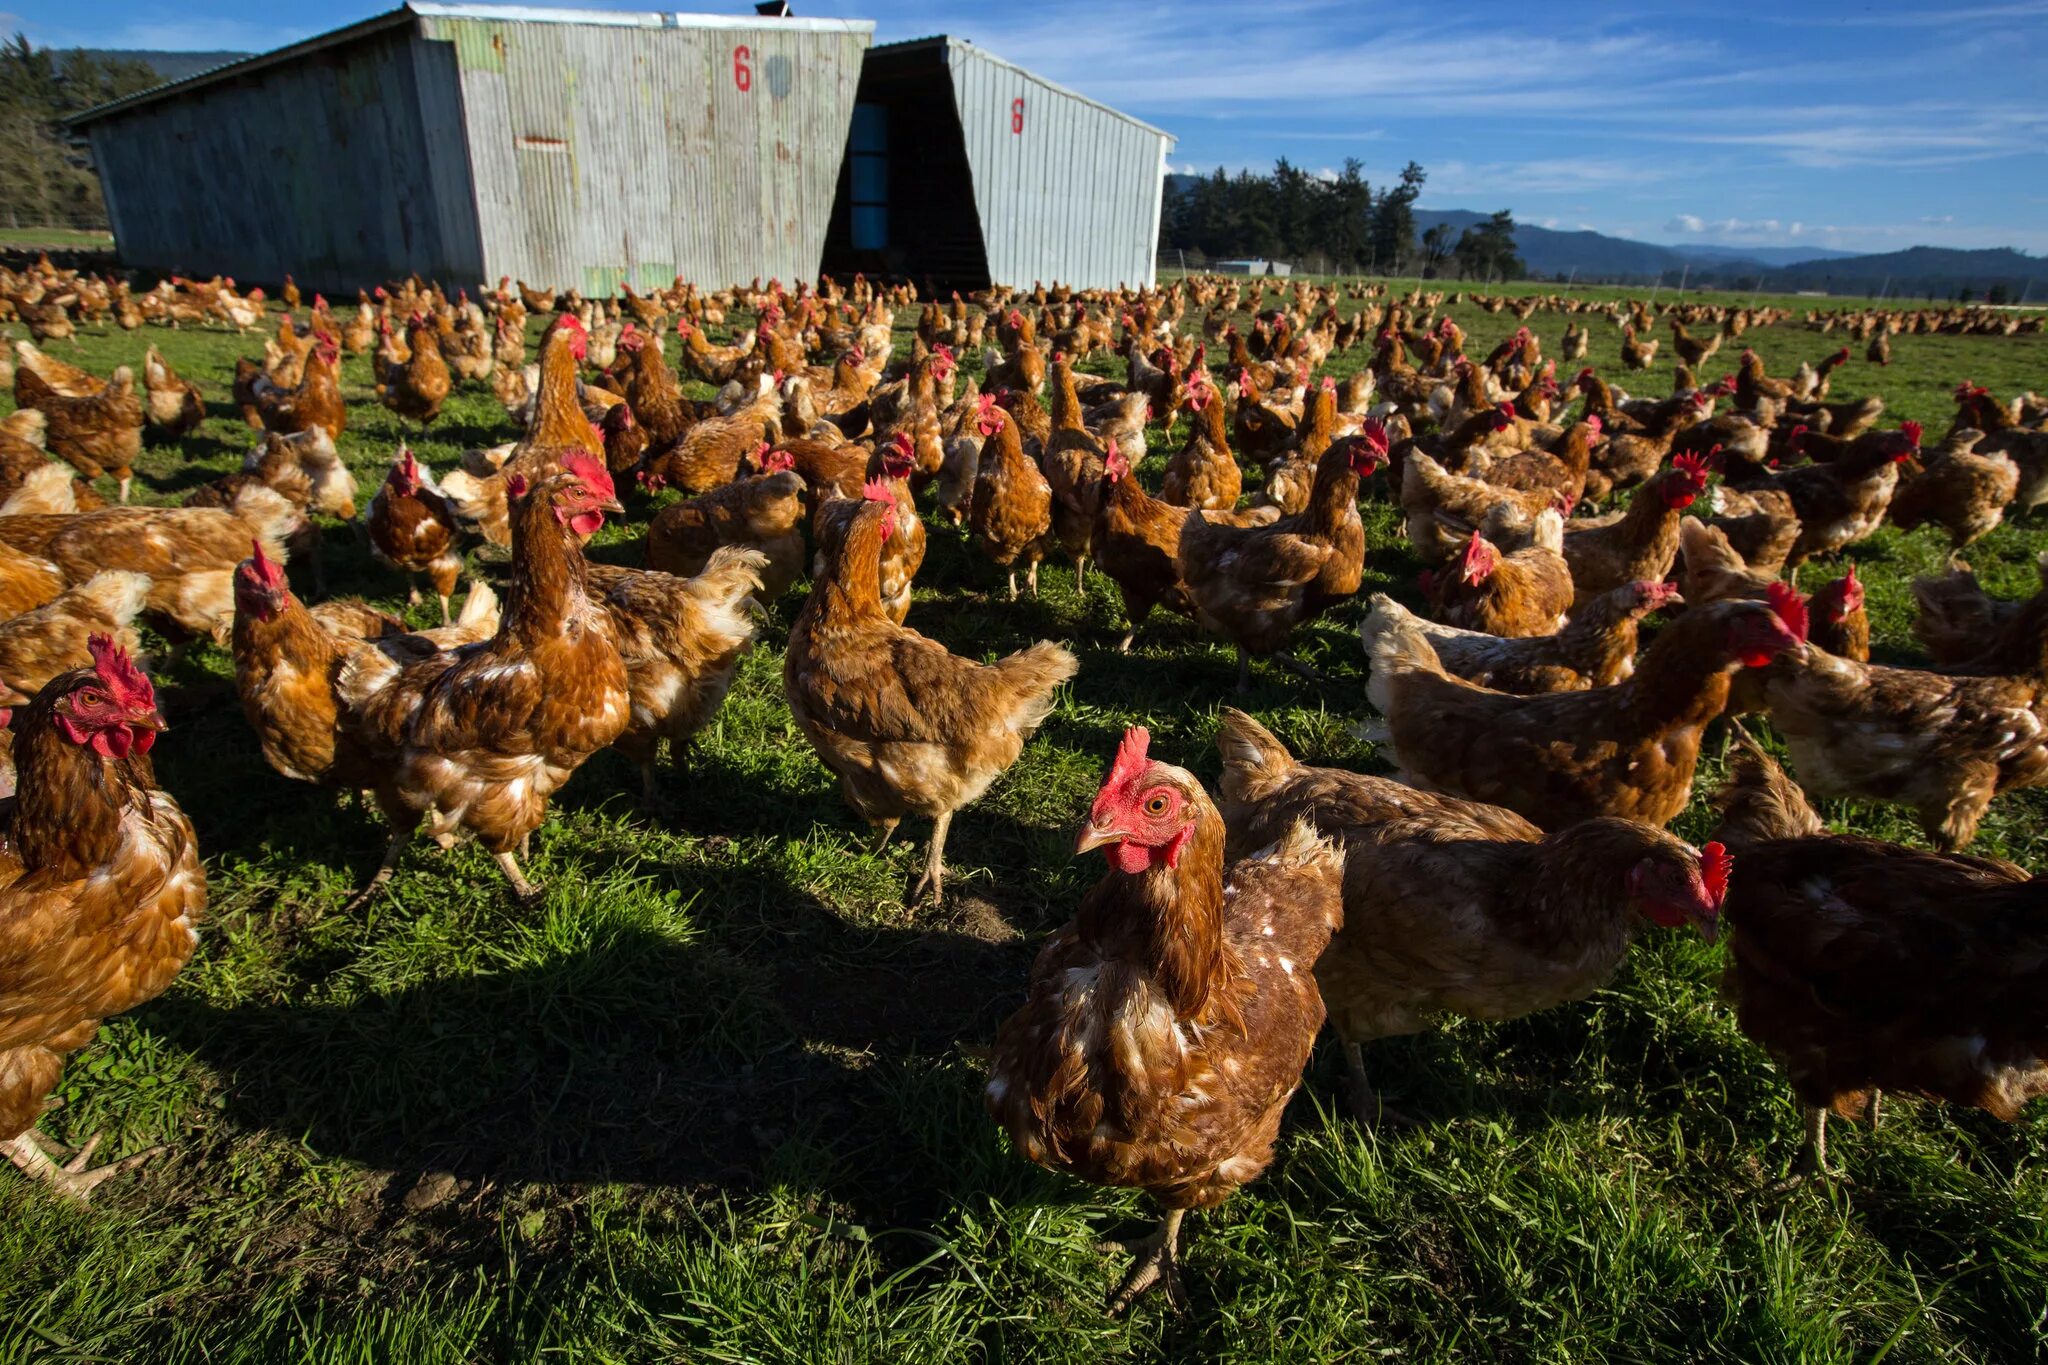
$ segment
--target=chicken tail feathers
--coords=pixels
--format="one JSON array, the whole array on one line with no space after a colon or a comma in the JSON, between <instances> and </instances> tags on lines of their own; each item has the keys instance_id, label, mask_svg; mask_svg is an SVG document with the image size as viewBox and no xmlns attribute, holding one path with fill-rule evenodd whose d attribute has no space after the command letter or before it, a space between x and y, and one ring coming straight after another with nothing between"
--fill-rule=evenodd
<instances>
[{"instance_id":1,"label":"chicken tail feathers","mask_svg":"<svg viewBox=\"0 0 2048 1365\"><path fill-rule=\"evenodd\" d=\"M1008 718L1011 727L1028 738L1054 709L1056 688L1078 672L1079 662L1071 652L1052 642L1043 641L998 661L994 666L1012 688L1015 699Z\"/></svg>"},{"instance_id":2,"label":"chicken tail feathers","mask_svg":"<svg viewBox=\"0 0 2048 1365\"><path fill-rule=\"evenodd\" d=\"M1299 765L1284 744L1252 717L1234 708L1224 708L1216 743L1224 765L1220 789L1227 805L1248 805L1262 800L1279 788Z\"/></svg>"},{"instance_id":3,"label":"chicken tail feathers","mask_svg":"<svg viewBox=\"0 0 2048 1365\"><path fill-rule=\"evenodd\" d=\"M1825 826L1800 789L1770 754L1738 726L1738 747L1727 779L1711 800L1721 818L1713 838L1736 853L1765 841L1825 834Z\"/></svg>"},{"instance_id":4,"label":"chicken tail feathers","mask_svg":"<svg viewBox=\"0 0 2048 1365\"><path fill-rule=\"evenodd\" d=\"M1370 660L1371 670L1367 689L1369 701L1383 715L1392 715L1392 687L1398 675L1419 671L1443 675L1442 664L1423 629L1412 614L1385 594L1374 594L1371 611L1360 630Z\"/></svg>"}]
</instances>

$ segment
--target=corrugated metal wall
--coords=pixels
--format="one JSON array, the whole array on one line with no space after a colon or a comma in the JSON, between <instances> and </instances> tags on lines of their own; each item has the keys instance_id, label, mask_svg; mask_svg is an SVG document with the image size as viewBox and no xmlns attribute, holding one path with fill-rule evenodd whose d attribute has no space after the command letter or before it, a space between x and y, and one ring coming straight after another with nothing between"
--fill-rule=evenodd
<instances>
[{"instance_id":1,"label":"corrugated metal wall","mask_svg":"<svg viewBox=\"0 0 2048 1365\"><path fill-rule=\"evenodd\" d=\"M100 119L87 127L123 261L137 267L276 280L289 270L308 288L353 289L410 268L452 282L478 279L481 264L459 128L444 100L422 99L422 88L452 90L453 63L445 53L418 50L410 32L401 28Z\"/></svg>"},{"instance_id":2,"label":"corrugated metal wall","mask_svg":"<svg viewBox=\"0 0 2048 1365\"><path fill-rule=\"evenodd\" d=\"M950 67L992 279L1016 287L1056 281L1084 289L1153 283L1167 136L1071 94L963 43L950 44Z\"/></svg>"},{"instance_id":3,"label":"corrugated metal wall","mask_svg":"<svg viewBox=\"0 0 2048 1365\"><path fill-rule=\"evenodd\" d=\"M458 68L469 164L473 168L484 277L506 274L535 283L609 294L622 279L639 286L664 285L677 275L713 288L768 277L812 278L818 269L870 26L701 21L698 16L645 16L641 25L556 23L425 15L422 34L449 43Z\"/></svg>"}]
</instances>

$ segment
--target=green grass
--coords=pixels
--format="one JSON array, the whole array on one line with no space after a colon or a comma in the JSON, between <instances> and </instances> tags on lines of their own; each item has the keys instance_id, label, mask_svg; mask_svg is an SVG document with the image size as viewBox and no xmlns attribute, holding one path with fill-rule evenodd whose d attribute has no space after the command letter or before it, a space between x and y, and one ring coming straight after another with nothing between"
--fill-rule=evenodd
<instances>
[{"instance_id":1,"label":"green grass","mask_svg":"<svg viewBox=\"0 0 2048 1365\"><path fill-rule=\"evenodd\" d=\"M47 227L0 228L0 248L113 250L115 243L112 233L106 230Z\"/></svg>"},{"instance_id":2,"label":"green grass","mask_svg":"<svg viewBox=\"0 0 2048 1365\"><path fill-rule=\"evenodd\" d=\"M1716 950L1678 935L1648 933L1613 984L1588 1002L1497 1027L1462 1023L1372 1049L1376 1078L1425 1125L1390 1138L1359 1130L1339 1111L1339 1059L1319 1051L1267 1176L1191 1227L1188 1317L1149 1304L1119 1323L1098 1311L1123 1262L1094 1244L1145 1217L1144 1202L1039 1171L1018 1159L981 1113L979 1051L1018 999L1036 941L1067 918L1100 864L1072 860L1068 840L1124 725L1144 720L1161 755L1213 778L1215 708L1233 699L1234 656L1187 625L1158 618L1127 659L1114 589L1049 566L1042 603L1001 601L993 571L935 524L911 622L960 650L986 656L1047 636L1073 643L1083 670L1025 758L952 831L953 901L942 913L904 908L924 829L877 856L788 717L778 670L801 586L784 601L660 819L642 814L628 765L600 755L563 792L528 869L552 888L542 909L515 911L479 850L409 855L390 897L353 918L338 909L384 841L355 807L269 772L225 689L226 657L208 650L168 673L160 777L195 819L213 880L212 918L197 956L165 997L109 1025L69 1066L46 1130L71 1141L105 1129L108 1156L162 1142L169 1150L79 1211L0 1173L0 1360L408 1361L1509 1360L2018 1361L2048 1354L2048 1116L2012 1124L1901 1101L1879 1134L1841 1124L1833 1153L1856 1186L1777 1200L1764 1192L1796 1147L1799 1117L1780 1079L1718 1001ZM204 429L141 463L143 496L168 500L235 464L252 440L226 407L232 358L261 350L257 334L87 334L56 352L105 372L156 342L211 401ZM1375 757L1347 728L1363 709L1360 602L1305 630L1299 651L1331 679L1322 687L1261 667L1250 708L1311 760L1371 768ZM1888 372L1854 361L1838 373L1837 398L1881 387L1890 411L1945 429L1950 386L1967 376L2003 394L2043 384L2048 338L1898 338ZM1943 562L1935 534L1887 531L1854 549L1883 654L1910 658L1908 579ZM399 433L349 359L347 455L367 503ZM2048 868L2048 800L2028 792L1995 803L1979 848ZM420 454L436 466L511 431L481 388L459 393ZM402 606L403 587L340 525L325 528L332 588ZM1970 553L1989 585L2010 595L2030 588L2039 524L2002 528ZM1411 584L1415 566L1378 491L1369 496L1369 588ZM1833 349L1835 340L1789 326L1749 337L1776 373ZM1835 805L1837 825L1918 843L1898 811ZM634 561L644 513L607 533L599 555ZM1481 355L1515 322L1456 309ZM1614 374L1619 334L1600 322L1593 359ZM1698 801L1677 827L1697 838L1707 819ZM1668 357L1638 388L1667 390ZM1531 319L1555 349L1559 318Z\"/></svg>"}]
</instances>

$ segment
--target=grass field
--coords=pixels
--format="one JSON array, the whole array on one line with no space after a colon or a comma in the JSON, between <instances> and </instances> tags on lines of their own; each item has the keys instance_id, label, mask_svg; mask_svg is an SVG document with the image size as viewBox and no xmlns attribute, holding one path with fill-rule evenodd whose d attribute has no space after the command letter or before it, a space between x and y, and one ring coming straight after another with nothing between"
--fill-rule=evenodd
<instances>
[{"instance_id":1,"label":"grass field","mask_svg":"<svg viewBox=\"0 0 2048 1365\"><path fill-rule=\"evenodd\" d=\"M0 228L0 248L28 249L113 250L115 242L112 233L107 230L42 227Z\"/></svg>"},{"instance_id":2,"label":"grass field","mask_svg":"<svg viewBox=\"0 0 2048 1365\"><path fill-rule=\"evenodd\" d=\"M1782 1081L1717 999L1718 952L1689 936L1648 931L1613 984L1588 1002L1503 1026L1457 1025L1371 1049L1375 1078L1422 1126L1379 1137L1344 1116L1335 1047L1319 1049L1268 1176L1190 1226L1188 1316L1150 1301L1122 1322L1099 1311L1124 1262L1095 1244L1148 1216L1143 1202L1028 1167L981 1113L979 1050L1018 1000L1035 943L1067 918L1101 863L1070 857L1071 835L1125 725L1149 724L1156 754L1213 778L1215 709L1233 700L1234 656L1186 623L1158 616L1127 659L1115 589L1049 565L1042 602L1002 601L996 573L935 522L910 623L960 651L989 657L1046 636L1073 644L1083 669L1023 760L953 827L948 907L906 910L924 828L878 855L790 720L780 685L781 646L805 588L780 602L720 717L670 784L672 815L643 814L629 765L601 754L563 792L526 868L550 887L544 907L517 911L481 850L410 854L389 897L355 917L338 909L385 840L372 817L267 769L229 692L226 655L204 650L168 675L159 774L196 822L212 880L212 915L197 956L165 997L109 1026L71 1063L44 1131L73 1142L104 1129L107 1156L160 1143L169 1150L80 1210L0 1172L0 1361L1229 1361L1442 1360L2022 1361L2048 1356L2048 1109L2014 1125L1901 1101L1878 1133L1841 1124L1831 1154L1855 1185L1779 1198L1765 1192L1797 1147L1799 1115ZM233 356L260 352L260 336L154 330L85 336L56 353L104 372L154 343L209 396L210 420L179 447L148 452L137 488L165 501L236 465L251 439L226 404ZM1373 749L1350 734L1363 709L1362 599L1308 629L1297 650L1329 683L1258 667L1249 708L1310 761L1374 769ZM1835 397L1882 391L1889 412L1946 430L1952 385L1968 377L2003 394L2048 383L2048 338L1898 338L1889 371L1854 361L1837 374ZM1911 659L1909 578L1941 567L1946 542L1889 529L1853 549L1883 659ZM367 504L399 433L369 392L369 361L348 359L346 454ZM2024 792L1994 804L1978 849L2048 869L2048 798ZM434 466L512 432L486 388L459 393L419 453ZM1367 491L1368 586L1412 598L1414 570L1383 489ZM404 584L372 563L354 527L325 528L331 587L401 606ZM1970 554L1989 587L2009 596L2032 590L2038 524L2003 527ZM1777 374L1834 349L1834 338L1785 327L1748 337ZM1896 810L1837 804L1835 825L1921 843ZM637 563L644 512L605 532L597 556ZM1481 355L1516 323L1455 308ZM1599 323L1592 360L1616 375L1618 332ZM1708 819L1698 800L1675 828L1698 839ZM1561 318L1530 320L1555 350ZM1667 391L1666 360L1637 386Z\"/></svg>"}]
</instances>

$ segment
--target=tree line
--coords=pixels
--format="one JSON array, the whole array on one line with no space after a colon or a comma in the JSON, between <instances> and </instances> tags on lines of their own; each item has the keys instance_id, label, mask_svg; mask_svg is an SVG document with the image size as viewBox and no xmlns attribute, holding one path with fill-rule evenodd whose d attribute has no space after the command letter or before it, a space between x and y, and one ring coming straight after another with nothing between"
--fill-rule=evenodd
<instances>
[{"instance_id":1,"label":"tree line","mask_svg":"<svg viewBox=\"0 0 2048 1365\"><path fill-rule=\"evenodd\" d=\"M1442 224L1417 235L1414 205L1428 177L1423 167L1411 160L1393 183L1375 193L1356 158L1347 158L1339 174L1316 176L1281 157L1269 175L1243 170L1233 177L1220 167L1208 175L1169 177L1162 209L1160 247L1211 260L1265 257L1334 273L1413 274L1435 276L1455 271L1461 278L1515 278L1527 270L1515 250L1513 217L1505 210L1459 234Z\"/></svg>"},{"instance_id":2,"label":"tree line","mask_svg":"<svg viewBox=\"0 0 2048 1365\"><path fill-rule=\"evenodd\" d=\"M107 220L98 182L85 144L60 125L63 118L158 84L160 78L148 63L114 56L36 47L20 33L0 49L0 221L11 227L105 227Z\"/></svg>"}]
</instances>

